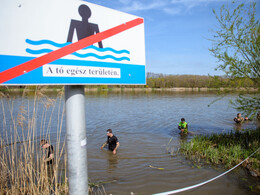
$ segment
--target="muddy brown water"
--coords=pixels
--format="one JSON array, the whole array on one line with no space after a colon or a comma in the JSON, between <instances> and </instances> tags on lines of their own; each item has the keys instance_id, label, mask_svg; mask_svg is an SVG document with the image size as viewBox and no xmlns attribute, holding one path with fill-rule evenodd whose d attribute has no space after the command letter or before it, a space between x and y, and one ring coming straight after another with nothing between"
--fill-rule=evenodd
<instances>
[{"instance_id":1,"label":"muddy brown water","mask_svg":"<svg viewBox=\"0 0 260 195\"><path fill-rule=\"evenodd\" d=\"M86 120L88 156L88 172L90 181L95 183L104 182L103 186L108 194L129 194L133 192L137 194L150 194L169 191L185 187L203 182L216 176L225 171L223 168L211 167L207 165L195 165L185 158L183 155L176 153L180 145L181 138L178 131L177 126L183 116L189 124L189 130L195 134L206 134L226 132L238 128L255 128L254 122L249 122L241 127L237 127L232 120L236 116L237 111L229 105L229 100L235 98L235 96L229 95L209 106L216 98L215 94L203 93L174 93L140 93L134 94L130 93L124 94L105 93L97 94L86 94ZM257 181L238 168L230 173L210 183L198 188L180 194L232 194L230 195L254 194L243 184ZM64 101L56 101L54 104L54 113L50 107L46 111L42 111L46 108L46 101L39 101L36 128L39 133L43 129L47 129L53 143L55 145L57 131L63 123L61 136L63 140L66 132L64 119L60 123L60 114L58 117L59 106L63 107ZM110 151L99 149L106 139L106 129L112 128L114 134L119 138L120 146L117 155L113 155ZM26 106L30 104L29 110L33 108L33 97L22 98L16 95L13 101L13 112L18 114L22 101ZM9 117L7 105L7 99L3 99L4 109L1 107L0 114L1 119L5 115L7 125L1 124L6 129L11 121ZM190 135L184 139L188 141L193 137ZM163 171L149 166L163 168ZM43 115L47 118L44 122ZM54 94L49 97L55 98Z\"/></svg>"}]
</instances>

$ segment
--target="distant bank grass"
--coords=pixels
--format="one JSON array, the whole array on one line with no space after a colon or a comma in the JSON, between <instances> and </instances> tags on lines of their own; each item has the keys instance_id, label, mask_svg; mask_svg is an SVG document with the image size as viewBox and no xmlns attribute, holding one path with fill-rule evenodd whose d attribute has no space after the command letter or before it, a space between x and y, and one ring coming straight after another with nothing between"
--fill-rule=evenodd
<instances>
[{"instance_id":1,"label":"distant bank grass","mask_svg":"<svg viewBox=\"0 0 260 195\"><path fill-rule=\"evenodd\" d=\"M181 145L180 151L192 160L198 162L203 162L216 165L223 164L226 168L230 168L236 165L245 159L260 147L260 128L254 130L249 130L237 132L232 132L220 134L214 134L209 136L205 136L199 135L195 137L189 142L183 142ZM260 149L257 153L244 163L241 165L246 168L250 171L251 174L260 177Z\"/></svg>"},{"instance_id":2,"label":"distant bank grass","mask_svg":"<svg viewBox=\"0 0 260 195\"><path fill-rule=\"evenodd\" d=\"M48 97L45 93L45 87L36 86L34 91L29 88L25 88L22 94L22 98L9 95L10 94L0 92L0 178L0 195L5 194L54 194L69 194L67 171L67 155L65 145L65 136L61 136L62 132L65 127L63 126L65 113L64 104L64 95L63 91L56 94L56 97ZM46 171L46 165L43 161L43 152L40 146L40 139L45 139L54 146L54 154L55 158L54 169L54 177L51 183ZM104 188L99 184L89 183L89 194L106 194ZM55 117L55 130L52 125Z\"/></svg>"}]
</instances>

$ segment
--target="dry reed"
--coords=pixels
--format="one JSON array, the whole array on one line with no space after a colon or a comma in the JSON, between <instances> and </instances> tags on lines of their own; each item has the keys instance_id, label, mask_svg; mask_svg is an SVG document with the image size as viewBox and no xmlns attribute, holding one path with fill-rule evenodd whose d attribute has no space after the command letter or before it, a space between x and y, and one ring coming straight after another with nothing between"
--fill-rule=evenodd
<instances>
[{"instance_id":1,"label":"dry reed","mask_svg":"<svg viewBox=\"0 0 260 195\"><path fill-rule=\"evenodd\" d=\"M64 113L64 107L62 103L63 92L60 92L55 99L50 98L44 94L44 87L36 87L35 91L31 92L27 87L23 92L21 100L17 101L14 97L7 94L0 93L1 108L0 113L2 117L1 121L0 142L0 194L49 194L55 192L55 194L68 194L68 190L66 170L66 158L64 158L66 152L65 147L65 140L61 140L61 136ZM46 139L50 143L55 145L55 153L54 176L52 183L48 182L48 177L46 173L46 166L43 161L42 150L41 152L39 143L41 139ZM51 139L50 134L52 117L55 109L57 110L57 131L56 140ZM33 101L28 97L33 94ZM38 131L39 125L39 119L40 121L40 131ZM19 109L19 113L17 113L17 106ZM60 169L63 163L62 172ZM55 107L58 103L58 108Z\"/></svg>"},{"instance_id":2,"label":"dry reed","mask_svg":"<svg viewBox=\"0 0 260 195\"><path fill-rule=\"evenodd\" d=\"M14 94L9 94L8 91L4 93L0 92L0 149L0 195L5 194L69 194L67 171L67 156L65 144L64 121L65 110L64 99L64 90L59 91L56 95L51 98L46 94L48 91L47 86L28 86L23 91L21 97L15 98ZM43 152L40 147L40 139L48 140L48 142L54 146L54 176L51 181L47 173L47 169L46 165L43 161ZM106 194L103 186L98 184L90 183L89 188L89 193L100 195ZM52 121L54 117L56 121ZM53 127L54 122L56 127Z\"/></svg>"}]
</instances>

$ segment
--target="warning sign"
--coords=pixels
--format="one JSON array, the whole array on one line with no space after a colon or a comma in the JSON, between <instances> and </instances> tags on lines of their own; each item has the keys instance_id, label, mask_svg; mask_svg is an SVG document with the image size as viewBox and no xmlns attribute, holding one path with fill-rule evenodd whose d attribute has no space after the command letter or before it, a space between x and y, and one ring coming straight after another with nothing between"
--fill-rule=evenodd
<instances>
[{"instance_id":1,"label":"warning sign","mask_svg":"<svg viewBox=\"0 0 260 195\"><path fill-rule=\"evenodd\" d=\"M19 4L7 0L3 0L0 20L4 27L1 31L0 60L0 85L58 84L145 84L145 59L144 26L143 19L138 17L82 1L44 0L21 0Z\"/></svg>"}]
</instances>

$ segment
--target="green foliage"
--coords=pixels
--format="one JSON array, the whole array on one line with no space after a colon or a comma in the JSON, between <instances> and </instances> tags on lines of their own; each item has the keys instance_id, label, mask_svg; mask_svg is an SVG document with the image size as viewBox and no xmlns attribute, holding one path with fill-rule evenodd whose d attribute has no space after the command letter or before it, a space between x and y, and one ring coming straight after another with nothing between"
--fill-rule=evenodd
<instances>
[{"instance_id":1,"label":"green foliage","mask_svg":"<svg viewBox=\"0 0 260 195\"><path fill-rule=\"evenodd\" d=\"M236 100L231 102L237 109L243 111L247 116L251 116L252 119L254 115L255 116L258 111L259 109L260 111L260 95L258 94L254 95L256 96L244 95L240 95Z\"/></svg>"},{"instance_id":2,"label":"green foliage","mask_svg":"<svg viewBox=\"0 0 260 195\"><path fill-rule=\"evenodd\" d=\"M259 88L260 84L260 21L255 17L256 13L256 3L249 3L237 5L233 2L230 7L222 6L218 14L216 10L213 10L219 25L217 30L216 30L212 40L213 46L209 50L218 60L219 64L216 69L224 71L231 79L243 78L247 78L248 84L253 84ZM259 105L260 100L259 96L239 96L236 102L236 108L248 115L253 114L259 109L260 103ZM241 87L242 83L238 83L237 87ZM252 105L253 102L257 104Z\"/></svg>"},{"instance_id":3,"label":"green foliage","mask_svg":"<svg viewBox=\"0 0 260 195\"><path fill-rule=\"evenodd\" d=\"M107 90L108 88L108 86L106 85L101 85L98 87L102 90Z\"/></svg>"},{"instance_id":4,"label":"green foliage","mask_svg":"<svg viewBox=\"0 0 260 195\"><path fill-rule=\"evenodd\" d=\"M208 136L204 136L200 135L195 137L189 142L182 142L180 151L192 159L196 161L203 159L203 162L217 165L222 164L229 168L239 163L246 158L260 147L260 142L259 144L260 136L260 129L254 130L248 130L244 132L232 132L220 134L215 134ZM242 165L250 170L255 172L260 176L260 154L259 152Z\"/></svg>"},{"instance_id":5,"label":"green foliage","mask_svg":"<svg viewBox=\"0 0 260 195\"><path fill-rule=\"evenodd\" d=\"M219 15L214 9L213 11L218 21L219 25L219 30L216 31L214 37L213 41L213 46L210 50L215 57L219 60L220 64L217 69L223 70L229 75L233 77L246 77L251 79L255 82L259 82L260 74L260 27L259 20L255 20L255 2L247 6L245 4L241 4L237 7L233 9L222 6Z\"/></svg>"},{"instance_id":6,"label":"green foliage","mask_svg":"<svg viewBox=\"0 0 260 195\"><path fill-rule=\"evenodd\" d=\"M212 76L190 75L167 75L151 73L147 72L147 85L151 88L171 88L175 87L194 88L235 88L239 86L239 87L248 88L254 88L257 86L250 80L252 79L244 78L232 78L234 79L217 76Z\"/></svg>"}]
</instances>

